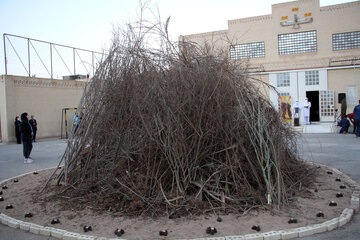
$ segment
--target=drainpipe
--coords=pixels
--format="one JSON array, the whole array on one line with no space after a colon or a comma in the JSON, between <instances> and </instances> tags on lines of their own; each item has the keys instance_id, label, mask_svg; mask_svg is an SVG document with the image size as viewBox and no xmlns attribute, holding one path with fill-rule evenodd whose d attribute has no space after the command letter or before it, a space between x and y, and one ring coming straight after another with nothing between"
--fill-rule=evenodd
<instances>
[{"instance_id":1,"label":"drainpipe","mask_svg":"<svg viewBox=\"0 0 360 240\"><path fill-rule=\"evenodd\" d=\"M297 90L297 101L299 101L299 89L298 76L298 71L296 72L296 76Z\"/></svg>"}]
</instances>

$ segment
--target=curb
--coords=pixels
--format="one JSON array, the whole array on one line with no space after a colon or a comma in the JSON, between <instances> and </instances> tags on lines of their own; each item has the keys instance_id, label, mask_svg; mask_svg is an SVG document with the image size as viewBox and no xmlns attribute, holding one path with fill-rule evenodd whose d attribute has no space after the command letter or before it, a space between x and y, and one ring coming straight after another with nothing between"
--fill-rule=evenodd
<instances>
[{"instance_id":1,"label":"curb","mask_svg":"<svg viewBox=\"0 0 360 240\"><path fill-rule=\"evenodd\" d=\"M354 214L359 212L360 206L360 184L354 181L348 176L337 169L325 165L312 162L307 163L314 166L320 166L328 169L338 174L344 178L344 182L348 184L353 191L351 196L349 208L345 208L340 215L340 216L319 224L310 225L303 227L288 229L286 230L272 231L261 233L250 234L233 236L215 237L188 239L182 239L185 240L275 240L290 239L309 236L314 234L331 231L348 223ZM85 235L51 227L47 227L15 219L2 213L0 215L0 222L4 225L17 229L19 229L39 235L57 238L57 239L70 240L127 240L120 238L109 238ZM0 181L0 185L1 185L8 181L33 173L34 172L30 172ZM55 167L40 170L37 172L53 169Z\"/></svg>"}]
</instances>

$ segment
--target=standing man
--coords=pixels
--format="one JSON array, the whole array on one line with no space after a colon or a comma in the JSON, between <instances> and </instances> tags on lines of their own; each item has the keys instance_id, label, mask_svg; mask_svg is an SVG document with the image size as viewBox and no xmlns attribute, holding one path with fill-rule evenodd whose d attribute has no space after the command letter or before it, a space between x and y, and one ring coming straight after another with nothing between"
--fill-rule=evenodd
<instances>
[{"instance_id":1,"label":"standing man","mask_svg":"<svg viewBox=\"0 0 360 240\"><path fill-rule=\"evenodd\" d=\"M360 99L359 101L359 105L355 106L353 111L354 115L355 124L356 130L355 135L356 133L356 137L360 137Z\"/></svg>"},{"instance_id":2,"label":"standing man","mask_svg":"<svg viewBox=\"0 0 360 240\"><path fill-rule=\"evenodd\" d=\"M305 100L302 106L303 106L304 120L306 125L310 124L310 114L311 102L308 101L308 98L305 98Z\"/></svg>"},{"instance_id":3,"label":"standing man","mask_svg":"<svg viewBox=\"0 0 360 240\"><path fill-rule=\"evenodd\" d=\"M77 130L79 125L79 117L77 113L76 111L73 117L73 130L75 134Z\"/></svg>"},{"instance_id":4,"label":"standing man","mask_svg":"<svg viewBox=\"0 0 360 240\"><path fill-rule=\"evenodd\" d=\"M36 138L37 126L37 122L35 118L34 119L34 115L31 115L31 120L30 118L29 122L32 128L33 132L33 141L36 142Z\"/></svg>"},{"instance_id":5,"label":"standing man","mask_svg":"<svg viewBox=\"0 0 360 240\"><path fill-rule=\"evenodd\" d=\"M28 119L29 117L27 113L22 113L21 116L21 122L20 127L21 139L23 143L23 147L24 163L32 163L33 161L30 157L31 152L32 148L32 133L31 126Z\"/></svg>"}]
</instances>

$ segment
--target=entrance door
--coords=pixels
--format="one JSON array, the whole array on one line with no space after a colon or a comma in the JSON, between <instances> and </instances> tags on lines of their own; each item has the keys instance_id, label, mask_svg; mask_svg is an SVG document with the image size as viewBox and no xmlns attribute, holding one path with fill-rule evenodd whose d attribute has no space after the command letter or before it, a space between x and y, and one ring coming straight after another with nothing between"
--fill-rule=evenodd
<instances>
[{"instance_id":1,"label":"entrance door","mask_svg":"<svg viewBox=\"0 0 360 240\"><path fill-rule=\"evenodd\" d=\"M320 121L319 106L319 91L307 91L306 93L306 97L307 97L309 102L311 102L310 115L310 121L313 122L318 122Z\"/></svg>"},{"instance_id":2,"label":"entrance door","mask_svg":"<svg viewBox=\"0 0 360 240\"><path fill-rule=\"evenodd\" d=\"M324 91L320 91L320 97L321 107L320 105L321 111L321 121L334 121L334 90L326 90Z\"/></svg>"}]
</instances>

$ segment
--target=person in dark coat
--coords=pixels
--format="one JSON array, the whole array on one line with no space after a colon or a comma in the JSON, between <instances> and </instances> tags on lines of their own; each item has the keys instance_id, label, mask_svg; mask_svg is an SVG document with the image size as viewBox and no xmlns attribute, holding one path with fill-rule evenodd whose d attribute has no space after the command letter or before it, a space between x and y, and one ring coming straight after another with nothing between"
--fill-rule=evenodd
<instances>
[{"instance_id":1,"label":"person in dark coat","mask_svg":"<svg viewBox=\"0 0 360 240\"><path fill-rule=\"evenodd\" d=\"M359 101L359 105L356 105L353 110L356 130L355 135L356 133L356 137L360 137L360 99Z\"/></svg>"},{"instance_id":2,"label":"person in dark coat","mask_svg":"<svg viewBox=\"0 0 360 240\"><path fill-rule=\"evenodd\" d=\"M36 142L36 138L37 126L37 122L35 118L34 119L34 115L31 115L31 120L30 118L29 122L32 127L33 133L33 142Z\"/></svg>"},{"instance_id":3,"label":"person in dark coat","mask_svg":"<svg viewBox=\"0 0 360 240\"><path fill-rule=\"evenodd\" d=\"M341 128L340 133L346 134L347 133L350 126L350 123L348 119L346 118L348 117L344 117L341 121L340 124Z\"/></svg>"},{"instance_id":4,"label":"person in dark coat","mask_svg":"<svg viewBox=\"0 0 360 240\"><path fill-rule=\"evenodd\" d=\"M16 139L18 144L21 144L21 139L20 128L20 124L21 122L19 116L16 116L14 124L15 126L15 131Z\"/></svg>"},{"instance_id":5,"label":"person in dark coat","mask_svg":"<svg viewBox=\"0 0 360 240\"><path fill-rule=\"evenodd\" d=\"M31 163L34 161L33 160L30 156L32 148L32 128L30 124L28 119L29 117L27 113L22 113L21 116L21 122L20 127L21 139L23 143L23 147L24 163Z\"/></svg>"}]
</instances>

